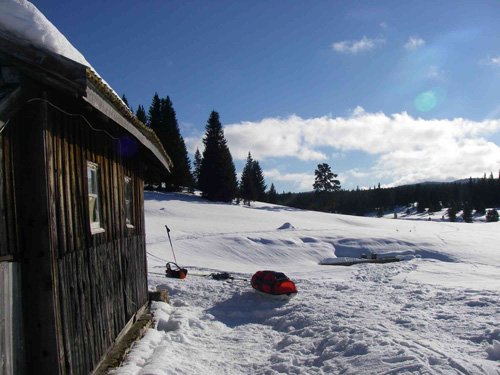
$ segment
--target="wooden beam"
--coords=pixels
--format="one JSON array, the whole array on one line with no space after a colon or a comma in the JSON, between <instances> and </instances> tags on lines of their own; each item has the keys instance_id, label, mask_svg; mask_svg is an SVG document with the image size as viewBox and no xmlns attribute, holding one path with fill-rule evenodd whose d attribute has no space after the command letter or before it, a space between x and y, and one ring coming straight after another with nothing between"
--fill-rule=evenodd
<instances>
[{"instance_id":1,"label":"wooden beam","mask_svg":"<svg viewBox=\"0 0 500 375\"><path fill-rule=\"evenodd\" d=\"M122 115L105 99L94 89L92 87L88 86L86 90L86 95L82 98L99 111L119 125L132 135L158 159L165 169L169 171L171 167L169 162L162 154L159 150L136 126L131 123Z\"/></svg>"},{"instance_id":2,"label":"wooden beam","mask_svg":"<svg viewBox=\"0 0 500 375\"><path fill-rule=\"evenodd\" d=\"M53 224L49 212L46 149L45 150L46 103L40 102L24 106L20 120L23 125L22 129L16 129L15 136L16 153L14 158L15 164L16 201L19 217L17 224L20 231L25 231L28 227L30 234L21 237L22 259L22 290L27 373L63 374L64 368L60 366L64 361L64 356L61 356L58 345L57 311L56 290L53 260L55 250L51 241L51 229Z\"/></svg>"},{"instance_id":3,"label":"wooden beam","mask_svg":"<svg viewBox=\"0 0 500 375\"><path fill-rule=\"evenodd\" d=\"M0 64L14 66L23 73L40 82L74 95L81 95L84 93L86 84L86 71L87 67L63 56L38 47L23 39L17 37L5 31L0 30Z\"/></svg>"}]
</instances>

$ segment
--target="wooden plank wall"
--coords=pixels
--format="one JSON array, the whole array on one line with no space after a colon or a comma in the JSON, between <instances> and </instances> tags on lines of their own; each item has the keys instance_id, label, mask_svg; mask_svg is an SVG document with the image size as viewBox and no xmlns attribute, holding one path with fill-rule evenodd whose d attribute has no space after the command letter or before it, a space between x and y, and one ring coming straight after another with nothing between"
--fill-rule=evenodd
<instances>
[{"instance_id":1,"label":"wooden plank wall","mask_svg":"<svg viewBox=\"0 0 500 375\"><path fill-rule=\"evenodd\" d=\"M21 327L22 321L18 318L21 314L21 299L20 264L16 262L0 262L0 299L0 373L4 375L14 375L23 373L24 369L23 362L24 346L22 340L22 331Z\"/></svg>"},{"instance_id":2,"label":"wooden plank wall","mask_svg":"<svg viewBox=\"0 0 500 375\"><path fill-rule=\"evenodd\" d=\"M143 207L143 183L137 158L126 158L119 153L118 141L111 138L104 132L93 130L85 120L77 116L70 116L49 105L49 124L45 139L47 150L49 170L49 198L53 229L52 240L56 242L58 283L60 292L59 299L66 374L89 374L134 313L147 302L147 285ZM99 164L101 219L104 233L92 234L90 230L87 188L87 160ZM134 194L134 228L127 228L125 218L124 193L124 175L132 177ZM115 136L119 133L111 122L105 122L101 117L87 113L86 117L94 128L107 129ZM83 109L77 108L72 111L81 113Z\"/></svg>"},{"instance_id":3,"label":"wooden plank wall","mask_svg":"<svg viewBox=\"0 0 500 375\"><path fill-rule=\"evenodd\" d=\"M12 119L7 125L0 135L0 259L3 257L17 258L19 255L19 249L16 228L16 209L14 195L14 185L12 147L12 141L11 136L12 130L15 125L16 120Z\"/></svg>"}]
</instances>

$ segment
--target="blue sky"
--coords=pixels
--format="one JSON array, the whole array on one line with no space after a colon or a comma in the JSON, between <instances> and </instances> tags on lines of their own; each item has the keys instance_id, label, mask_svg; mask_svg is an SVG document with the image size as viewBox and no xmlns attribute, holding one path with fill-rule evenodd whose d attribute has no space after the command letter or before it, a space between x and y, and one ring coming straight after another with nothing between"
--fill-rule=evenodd
<instances>
[{"instance_id":1,"label":"blue sky","mask_svg":"<svg viewBox=\"0 0 500 375\"><path fill-rule=\"evenodd\" d=\"M268 185L273 182L279 191L303 191L312 189L315 168L318 163L328 162L346 188L365 187L380 183L387 186L432 180L448 180L499 172L500 163L500 2L491 1L233 1L54 1L32 1L70 41L119 94L125 93L134 109L141 103L147 109L155 92L172 99L183 135L191 153L201 144L205 124L212 109L219 112L237 168L240 172L249 150L263 167Z\"/></svg>"}]
</instances>

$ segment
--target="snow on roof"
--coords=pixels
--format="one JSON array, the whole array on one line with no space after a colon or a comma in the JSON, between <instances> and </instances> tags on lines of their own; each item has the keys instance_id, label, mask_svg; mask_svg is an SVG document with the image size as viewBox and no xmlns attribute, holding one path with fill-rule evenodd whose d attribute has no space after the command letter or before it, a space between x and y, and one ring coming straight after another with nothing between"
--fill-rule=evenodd
<instances>
[{"instance_id":1,"label":"snow on roof","mask_svg":"<svg viewBox=\"0 0 500 375\"><path fill-rule=\"evenodd\" d=\"M131 122L144 134L152 139L155 145L165 157L166 165L171 165L171 160L154 132L144 124L140 122L130 109L113 89L97 72L85 58L68 40L33 4L26 0L0 0L0 32L5 32L26 41L34 46L65 57L88 67L87 72L87 77L88 81L93 83L98 89L118 110L127 120Z\"/></svg>"},{"instance_id":2,"label":"snow on roof","mask_svg":"<svg viewBox=\"0 0 500 375\"><path fill-rule=\"evenodd\" d=\"M113 89L97 72L85 58L82 53L75 48L68 40L33 4L26 0L0 0L0 31L5 31L38 47L63 56L88 67L97 78L102 81L109 91L117 98L120 103L119 105L128 108L117 93Z\"/></svg>"},{"instance_id":3,"label":"snow on roof","mask_svg":"<svg viewBox=\"0 0 500 375\"><path fill-rule=\"evenodd\" d=\"M33 4L25 0L2 0L0 3L0 29L8 32L35 45L50 51L64 56L81 64L91 67L89 63L85 58L67 39Z\"/></svg>"}]
</instances>

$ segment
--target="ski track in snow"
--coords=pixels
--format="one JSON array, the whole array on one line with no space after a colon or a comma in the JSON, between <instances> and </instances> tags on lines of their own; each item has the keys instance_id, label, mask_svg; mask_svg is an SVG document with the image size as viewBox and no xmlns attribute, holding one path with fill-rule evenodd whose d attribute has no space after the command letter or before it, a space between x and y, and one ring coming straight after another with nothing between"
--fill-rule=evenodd
<instances>
[{"instance_id":1,"label":"ski track in snow","mask_svg":"<svg viewBox=\"0 0 500 375\"><path fill-rule=\"evenodd\" d=\"M443 251L444 241L461 244L449 234L438 231L440 237L430 234L419 241L426 249L414 248L407 237L403 240L373 236L367 240L362 234L372 226L359 229L360 235L333 236L323 233L328 229L277 230L251 230L251 223L246 230L228 233L220 227L210 234L210 223L196 232L177 235L173 241L178 256L192 265L186 280L167 279L162 276L164 264L171 247L159 230L153 233L156 240L148 244L149 286L151 290L164 289L170 293L171 304L153 303L152 309L155 317L155 328L148 330L144 338L135 344L123 365L111 373L118 374L438 374L500 374L500 292L497 287L488 288L484 281L467 284L461 279L456 284L456 274L466 271L465 279L472 279L482 272L498 275L498 264L487 267L480 263L466 263L461 252ZM299 293L290 300L271 299L254 292L249 284L250 271L265 264L260 257L276 253L286 258L281 267L296 283ZM311 257L319 257L337 252L354 253L360 249L377 249L393 251L400 246L423 256L409 261L379 265L363 264L350 267L314 266L300 267L309 258L300 258L305 251ZM205 276L216 271L231 271L236 280L220 282ZM188 200L180 206L184 222L186 210L195 210ZM357 218L339 217L347 225L357 225ZM169 220L179 226L174 209ZM424 232L423 227L416 225L414 231ZM146 207L154 211L151 202L146 202ZM294 225L293 214L288 221Z\"/></svg>"}]
</instances>

